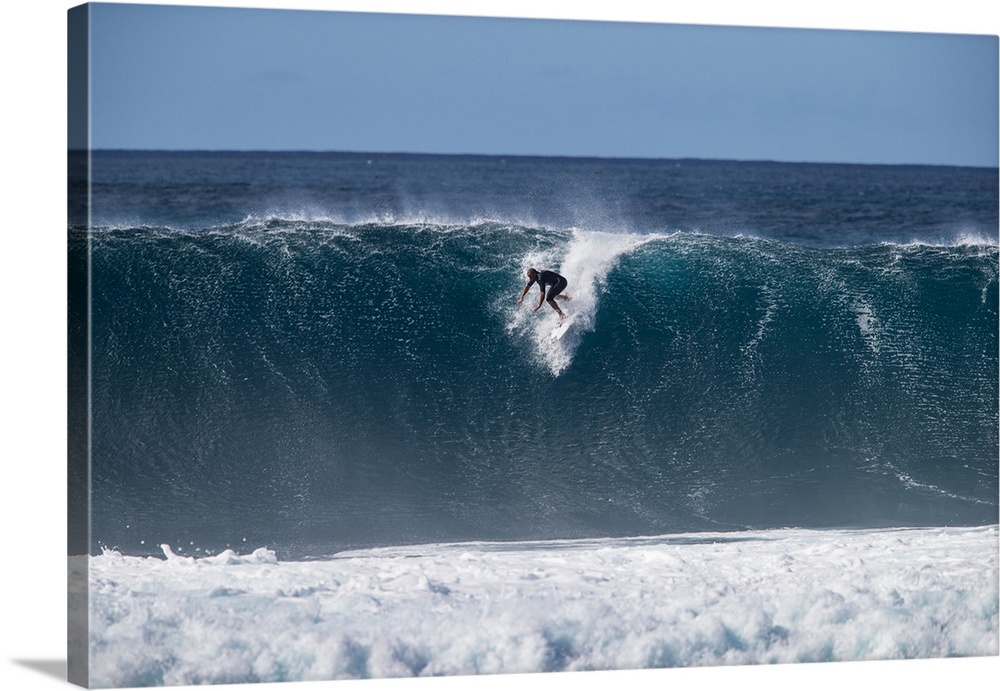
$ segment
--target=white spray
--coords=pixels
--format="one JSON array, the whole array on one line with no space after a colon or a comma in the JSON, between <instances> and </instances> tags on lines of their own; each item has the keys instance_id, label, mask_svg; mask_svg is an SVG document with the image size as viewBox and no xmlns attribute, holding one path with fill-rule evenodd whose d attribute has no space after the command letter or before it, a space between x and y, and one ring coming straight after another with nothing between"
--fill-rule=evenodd
<instances>
[{"instance_id":1,"label":"white spray","mask_svg":"<svg viewBox=\"0 0 1000 691\"><path fill-rule=\"evenodd\" d=\"M522 307L512 311L507 330L517 337L529 339L534 345L538 358L554 376L560 375L570 364L584 334L593 330L600 296L605 287L608 274L615 268L621 256L650 241L662 237L655 235L642 235L574 230L566 247L553 248L544 252L532 252L525 256L523 270L531 267L541 270L553 270L564 276L568 283L565 293L571 300L560 302L564 312L574 322L564 338L552 339L552 332L559 324L559 317L545 303L535 314L531 311L539 298L533 290L526 295Z\"/></svg>"}]
</instances>

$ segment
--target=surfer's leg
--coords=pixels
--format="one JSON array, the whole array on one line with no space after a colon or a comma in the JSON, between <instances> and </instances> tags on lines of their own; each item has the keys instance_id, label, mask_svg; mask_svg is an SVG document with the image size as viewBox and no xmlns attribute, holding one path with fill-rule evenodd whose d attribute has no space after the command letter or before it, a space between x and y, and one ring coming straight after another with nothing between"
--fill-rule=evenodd
<instances>
[{"instance_id":1,"label":"surfer's leg","mask_svg":"<svg viewBox=\"0 0 1000 691\"><path fill-rule=\"evenodd\" d=\"M546 297L547 301L551 301L557 297L560 297L561 292L567 287L568 283L564 278L549 288Z\"/></svg>"},{"instance_id":2,"label":"surfer's leg","mask_svg":"<svg viewBox=\"0 0 1000 691\"><path fill-rule=\"evenodd\" d=\"M556 298L561 297L560 294L567 286L567 281L564 278L549 288L546 296L546 300L551 307L559 314L560 318L565 317L562 311L558 306L555 301Z\"/></svg>"}]
</instances>

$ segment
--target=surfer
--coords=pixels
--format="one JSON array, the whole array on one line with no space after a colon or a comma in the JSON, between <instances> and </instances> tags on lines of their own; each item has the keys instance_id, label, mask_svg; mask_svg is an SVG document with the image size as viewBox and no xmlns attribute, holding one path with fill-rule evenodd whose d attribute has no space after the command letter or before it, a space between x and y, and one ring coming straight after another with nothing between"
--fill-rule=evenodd
<instances>
[{"instance_id":1,"label":"surfer","mask_svg":"<svg viewBox=\"0 0 1000 691\"><path fill-rule=\"evenodd\" d=\"M526 273L529 280L522 292L517 304L521 305L524 297L532 285L537 282L541 291L538 304L533 311L537 311L545 301L558 313L560 320L565 316L555 301L556 298L563 299L569 299L569 297L561 294L568 284L564 277L552 271L544 270L540 272L533 268L529 268Z\"/></svg>"}]
</instances>

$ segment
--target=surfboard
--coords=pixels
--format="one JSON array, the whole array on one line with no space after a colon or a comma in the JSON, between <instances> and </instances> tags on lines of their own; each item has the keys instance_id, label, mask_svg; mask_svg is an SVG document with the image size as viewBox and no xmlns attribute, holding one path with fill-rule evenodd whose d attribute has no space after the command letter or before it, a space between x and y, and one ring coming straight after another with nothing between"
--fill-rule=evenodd
<instances>
[{"instance_id":1,"label":"surfboard","mask_svg":"<svg viewBox=\"0 0 1000 691\"><path fill-rule=\"evenodd\" d=\"M575 319L572 315L563 319L553 330L550 337L551 340L560 340L567 332Z\"/></svg>"}]
</instances>

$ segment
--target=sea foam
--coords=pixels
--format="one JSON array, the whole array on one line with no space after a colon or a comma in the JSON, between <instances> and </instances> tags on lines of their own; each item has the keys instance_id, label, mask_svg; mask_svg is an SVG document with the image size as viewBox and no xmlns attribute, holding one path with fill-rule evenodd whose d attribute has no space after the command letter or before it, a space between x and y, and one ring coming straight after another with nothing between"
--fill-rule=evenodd
<instances>
[{"instance_id":1,"label":"sea foam","mask_svg":"<svg viewBox=\"0 0 1000 691\"><path fill-rule=\"evenodd\" d=\"M577 541L441 544L344 552L322 561L284 562L261 550L246 558L231 554L195 559L126 557L111 551L90 559L92 684L96 686L173 685L389 677L996 655L998 647L997 526L972 528L829 531L787 530Z\"/></svg>"}]
</instances>

